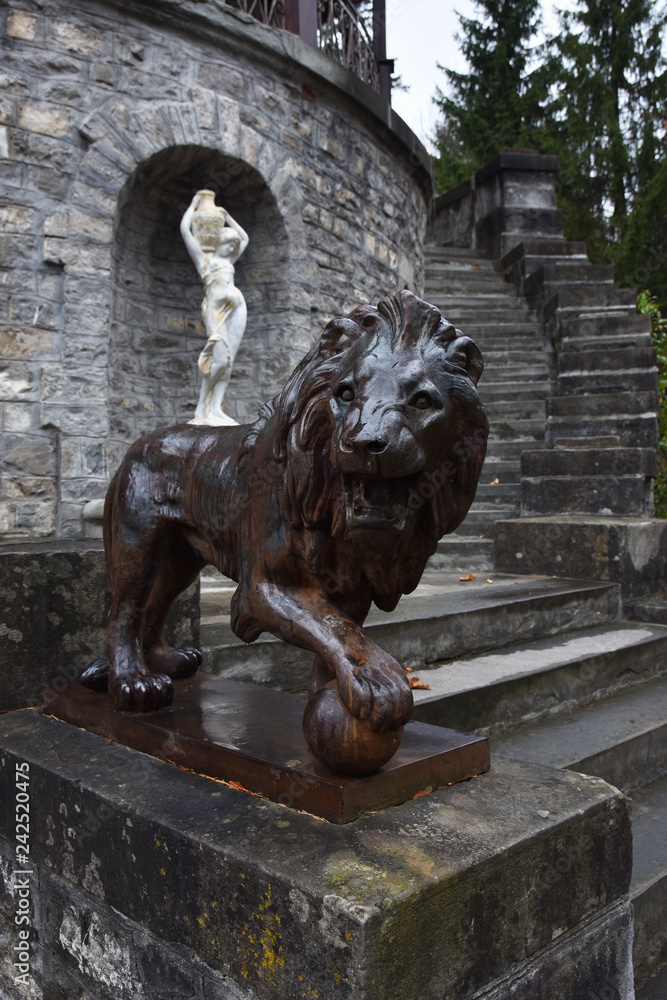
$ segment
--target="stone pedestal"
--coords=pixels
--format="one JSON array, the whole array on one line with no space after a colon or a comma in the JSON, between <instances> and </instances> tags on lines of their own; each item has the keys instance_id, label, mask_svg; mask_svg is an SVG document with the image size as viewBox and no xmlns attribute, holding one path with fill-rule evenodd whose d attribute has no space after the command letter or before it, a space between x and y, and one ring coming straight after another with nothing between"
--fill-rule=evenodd
<instances>
[{"instance_id":1,"label":"stone pedestal","mask_svg":"<svg viewBox=\"0 0 667 1000\"><path fill-rule=\"evenodd\" d=\"M621 584L625 597L638 597L661 592L667 585L667 521L648 518L586 515L572 516L527 517L495 522L494 553L496 572L535 574L546 574L562 577L607 581Z\"/></svg>"},{"instance_id":2,"label":"stone pedestal","mask_svg":"<svg viewBox=\"0 0 667 1000\"><path fill-rule=\"evenodd\" d=\"M428 233L428 241L447 246L469 247L485 251L493 260L502 257L529 237L553 237L562 239L562 217L556 206L555 180L559 164L558 157L540 154L534 150L506 150L483 167L470 179L436 200L435 216Z\"/></svg>"},{"instance_id":3,"label":"stone pedestal","mask_svg":"<svg viewBox=\"0 0 667 1000\"><path fill-rule=\"evenodd\" d=\"M100 541L61 541L55 542L29 542L0 546L0 711L39 705L44 701L44 694L61 692L95 658L104 654L106 647L105 623L111 599L103 549ZM199 586L198 581L179 598L170 612L169 627L176 644L197 645L199 637Z\"/></svg>"},{"instance_id":4,"label":"stone pedestal","mask_svg":"<svg viewBox=\"0 0 667 1000\"><path fill-rule=\"evenodd\" d=\"M607 1000L632 1000L631 917L627 894L631 864L630 820L626 798L601 779L495 759L490 773L339 827L128 749L31 710L0 716L1 801L15 802L17 765L29 773L30 817L29 915L32 995L52 999L85 995L92 1000L165 1000L186 996L201 1000L275 1000L318 997L322 1000L523 1000L595 997ZM10 883L16 880L16 827L13 807L2 811L0 843L4 879L0 991L11 999L29 995L13 986L12 950L17 937Z\"/></svg>"}]
</instances>

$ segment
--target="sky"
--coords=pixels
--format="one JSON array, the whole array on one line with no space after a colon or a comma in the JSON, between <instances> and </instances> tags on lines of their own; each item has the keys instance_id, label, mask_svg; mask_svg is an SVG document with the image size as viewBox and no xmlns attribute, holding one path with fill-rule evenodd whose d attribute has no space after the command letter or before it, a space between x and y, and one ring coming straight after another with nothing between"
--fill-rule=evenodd
<instances>
[{"instance_id":1,"label":"sky","mask_svg":"<svg viewBox=\"0 0 667 1000\"><path fill-rule=\"evenodd\" d=\"M461 29L457 13L474 18L479 11L473 0L387 0L387 56L396 59L395 71L410 88L408 94L395 90L392 96L392 106L430 150L434 150L430 141L437 116L437 110L432 100L437 86L446 87L446 77L437 68L437 63L457 71L466 71L466 63L459 51L455 36ZM555 32L558 26L552 2L542 3L542 23L547 32ZM570 9L575 5L571 0L563 0L557 6Z\"/></svg>"}]
</instances>

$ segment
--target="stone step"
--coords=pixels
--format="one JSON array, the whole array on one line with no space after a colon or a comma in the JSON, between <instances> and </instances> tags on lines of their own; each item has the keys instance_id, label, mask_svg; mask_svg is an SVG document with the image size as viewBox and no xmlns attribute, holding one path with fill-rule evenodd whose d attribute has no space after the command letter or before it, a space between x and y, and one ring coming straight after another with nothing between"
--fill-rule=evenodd
<instances>
[{"instance_id":1,"label":"stone step","mask_svg":"<svg viewBox=\"0 0 667 1000\"><path fill-rule=\"evenodd\" d=\"M475 499L477 501L484 501L490 505L506 507L512 506L519 501L520 491L520 487L518 483L500 483L496 484L484 482L480 482L477 488Z\"/></svg>"},{"instance_id":2,"label":"stone step","mask_svg":"<svg viewBox=\"0 0 667 1000\"><path fill-rule=\"evenodd\" d=\"M559 373L557 380L559 391L563 395L600 392L609 393L618 390L622 392L632 390L639 392L654 392L657 388L657 367L647 369L639 368L586 371L572 371Z\"/></svg>"},{"instance_id":3,"label":"stone step","mask_svg":"<svg viewBox=\"0 0 667 1000\"><path fill-rule=\"evenodd\" d=\"M657 456L653 449L634 448L572 449L562 447L557 449L542 449L535 452L524 452L521 461L522 476L531 479L546 477L573 477L634 476L648 477L656 475Z\"/></svg>"},{"instance_id":4,"label":"stone step","mask_svg":"<svg viewBox=\"0 0 667 1000\"><path fill-rule=\"evenodd\" d=\"M581 281L573 284L567 283L561 284L557 282L545 282L543 294L545 305L545 311L547 315L558 310L572 310L580 307L589 310L594 307L603 307L615 306L631 308L636 308L636 292L632 289L619 289L612 285L601 284L594 281L588 282Z\"/></svg>"},{"instance_id":5,"label":"stone step","mask_svg":"<svg viewBox=\"0 0 667 1000\"><path fill-rule=\"evenodd\" d=\"M541 419L543 423L546 418L546 402L544 398L530 398L515 400L490 400L485 402L484 407L489 421L511 418L526 420L527 419Z\"/></svg>"},{"instance_id":6,"label":"stone step","mask_svg":"<svg viewBox=\"0 0 667 1000\"><path fill-rule=\"evenodd\" d=\"M591 476L545 477L535 480L523 476L521 484L521 516L528 517L551 515L585 514L605 516L649 517L653 514L652 481L642 476Z\"/></svg>"},{"instance_id":7,"label":"stone step","mask_svg":"<svg viewBox=\"0 0 667 1000\"><path fill-rule=\"evenodd\" d=\"M667 600L663 594L659 594L652 597L630 602L626 602L625 609L627 619L667 625Z\"/></svg>"},{"instance_id":8,"label":"stone step","mask_svg":"<svg viewBox=\"0 0 667 1000\"><path fill-rule=\"evenodd\" d=\"M480 320L480 316L476 316L467 325L468 334L476 340L487 338L490 343L502 344L507 343L514 343L516 338L518 343L532 344L545 344L544 337L538 332L536 320L531 319L520 322L502 323L492 326Z\"/></svg>"},{"instance_id":9,"label":"stone step","mask_svg":"<svg viewBox=\"0 0 667 1000\"><path fill-rule=\"evenodd\" d=\"M480 483L486 482L490 483L497 478L501 484L506 483L519 483L521 474L520 459L510 459L500 458L488 450L482 471Z\"/></svg>"},{"instance_id":10,"label":"stone step","mask_svg":"<svg viewBox=\"0 0 667 1000\"><path fill-rule=\"evenodd\" d=\"M651 959L667 952L667 836L667 776L632 792L633 868L630 890L635 918L635 934L633 952L635 966L639 968Z\"/></svg>"},{"instance_id":11,"label":"stone step","mask_svg":"<svg viewBox=\"0 0 667 1000\"><path fill-rule=\"evenodd\" d=\"M498 382L491 378L488 381L484 375L479 385L479 390L483 402L494 400L515 400L541 398L548 398L554 391L553 383L543 377L527 380L516 381L516 380Z\"/></svg>"},{"instance_id":12,"label":"stone step","mask_svg":"<svg viewBox=\"0 0 667 1000\"><path fill-rule=\"evenodd\" d=\"M488 451L495 458L499 460L519 460L522 453L526 450L534 450L544 446L544 441L533 438L518 438L505 440L497 438L490 441Z\"/></svg>"},{"instance_id":13,"label":"stone step","mask_svg":"<svg viewBox=\"0 0 667 1000\"><path fill-rule=\"evenodd\" d=\"M616 416L612 414L588 414L584 412L575 412L562 416L549 416L545 428L545 443L551 448L558 439L580 437L598 437L602 435L615 435L620 439L623 445L654 449L658 446L658 433L655 411L627 416ZM596 397L590 395L583 396L575 395L570 397L556 397L562 399L582 400L585 406Z\"/></svg>"},{"instance_id":14,"label":"stone step","mask_svg":"<svg viewBox=\"0 0 667 1000\"><path fill-rule=\"evenodd\" d=\"M564 238L547 236L549 237L528 237L514 247L500 260L500 265L504 268L524 261L528 262L538 260L549 262L555 257L568 257L588 259L586 251L586 243L582 241L569 241Z\"/></svg>"},{"instance_id":15,"label":"stone step","mask_svg":"<svg viewBox=\"0 0 667 1000\"><path fill-rule=\"evenodd\" d=\"M556 308L549 314L545 311L546 318L553 336L555 330L559 342L564 334L569 336L575 320L582 319L586 320L588 326L593 317L604 317L605 321L614 321L614 329L618 329L623 323L636 315L636 305L611 305L607 307L593 306L589 307L581 306L562 308ZM551 303L552 306L557 305L555 296ZM626 329L633 329L632 324Z\"/></svg>"},{"instance_id":16,"label":"stone step","mask_svg":"<svg viewBox=\"0 0 667 1000\"><path fill-rule=\"evenodd\" d=\"M533 336L529 337L519 334L501 335L495 330L487 330L483 335L466 325L465 334L473 339L482 352L486 365L489 352L501 352L508 351L522 353L522 359L537 357L544 361L550 368L554 363L554 353L542 340Z\"/></svg>"},{"instance_id":17,"label":"stone step","mask_svg":"<svg viewBox=\"0 0 667 1000\"><path fill-rule=\"evenodd\" d=\"M476 499L461 525L455 530L458 537L482 536L492 538L496 521L518 517L520 508L518 490L515 501L504 505L488 503L485 499Z\"/></svg>"},{"instance_id":18,"label":"stone step","mask_svg":"<svg viewBox=\"0 0 667 1000\"><path fill-rule=\"evenodd\" d=\"M532 382L539 381L545 381L549 374L549 368L548 359L537 358L530 363L506 365L489 363L485 370L489 383L498 382L514 382L519 378Z\"/></svg>"},{"instance_id":19,"label":"stone step","mask_svg":"<svg viewBox=\"0 0 667 1000\"><path fill-rule=\"evenodd\" d=\"M637 687L579 705L564 712L521 724L510 731L498 734L491 743L491 751L527 762L572 770L600 777L627 793L664 776L667 772L667 678L664 665L662 674Z\"/></svg>"},{"instance_id":20,"label":"stone step","mask_svg":"<svg viewBox=\"0 0 667 1000\"><path fill-rule=\"evenodd\" d=\"M513 510L519 512L521 501L521 485L517 483L499 483L495 485L487 483L481 483L477 488L473 509L480 513L484 510L488 511L496 521L500 516L500 511ZM482 534L486 534L485 530Z\"/></svg>"},{"instance_id":21,"label":"stone step","mask_svg":"<svg viewBox=\"0 0 667 1000\"><path fill-rule=\"evenodd\" d=\"M424 264L426 274L439 274L443 272L458 271L465 273L476 273L484 276L489 274L496 275L502 279L502 274L493 260L478 255L472 256L461 256L451 252L446 248L430 248L426 246L424 254Z\"/></svg>"},{"instance_id":22,"label":"stone step","mask_svg":"<svg viewBox=\"0 0 667 1000\"><path fill-rule=\"evenodd\" d=\"M496 419L490 424L489 440L496 440L529 439L538 440L544 439L545 420L540 418L528 419L506 419Z\"/></svg>"},{"instance_id":23,"label":"stone step","mask_svg":"<svg viewBox=\"0 0 667 1000\"><path fill-rule=\"evenodd\" d=\"M560 374L595 371L608 371L636 369L654 369L657 363L655 349L651 346L644 348L618 348L610 350L603 350L595 349L587 351L579 351L569 352L563 349L558 355L558 369Z\"/></svg>"},{"instance_id":24,"label":"stone step","mask_svg":"<svg viewBox=\"0 0 667 1000\"><path fill-rule=\"evenodd\" d=\"M455 532L439 540L437 552L430 558L428 569L444 572L454 572L462 574L473 573L479 573L492 574L493 566L493 539L489 536L461 536Z\"/></svg>"},{"instance_id":25,"label":"stone step","mask_svg":"<svg viewBox=\"0 0 667 1000\"><path fill-rule=\"evenodd\" d=\"M426 243L424 247L425 257L430 260L457 260L464 261L469 260L480 263L488 263L494 268L495 264L491 259L487 257L483 251L467 247L459 247L447 245L440 245L433 243Z\"/></svg>"},{"instance_id":26,"label":"stone step","mask_svg":"<svg viewBox=\"0 0 667 1000\"><path fill-rule=\"evenodd\" d=\"M454 657L478 653L504 644L560 634L574 628L591 628L615 621L620 616L620 589L615 585L530 577L493 576L494 584L487 584L484 577L472 582L460 582L458 575L426 572L418 589L403 598L394 612L384 613L373 607L364 627L377 643L405 666L419 666ZM265 634L250 646L240 642L231 631L227 615L205 613L217 607L215 595L208 594L202 604L201 640L204 650L204 670L236 679L256 682L288 690L301 691L307 689L313 655Z\"/></svg>"},{"instance_id":27,"label":"stone step","mask_svg":"<svg viewBox=\"0 0 667 1000\"><path fill-rule=\"evenodd\" d=\"M545 263L525 277L523 284L523 292L528 296L540 295L547 299L557 289L570 286L580 282L613 285L614 277L614 268L610 265L593 265L586 259L579 259L573 260L564 258L554 262Z\"/></svg>"},{"instance_id":28,"label":"stone step","mask_svg":"<svg viewBox=\"0 0 667 1000\"><path fill-rule=\"evenodd\" d=\"M588 436L584 436L577 438L557 438L554 443L554 448L559 450L576 449L577 451L588 450L603 450L616 448L620 448L624 445L619 435L601 435L596 437Z\"/></svg>"},{"instance_id":29,"label":"stone step","mask_svg":"<svg viewBox=\"0 0 667 1000\"><path fill-rule=\"evenodd\" d=\"M498 296L502 303L506 301L511 304L520 302L513 287L504 282L502 277L493 273L486 274L474 273L464 273L443 268L439 274L433 274L433 268L428 268L425 273L424 290L424 298L429 301L436 297L442 300L451 296L458 297L465 295L469 295L475 299L484 299L488 296Z\"/></svg>"},{"instance_id":30,"label":"stone step","mask_svg":"<svg viewBox=\"0 0 667 1000\"><path fill-rule=\"evenodd\" d=\"M522 346L510 343L506 346L497 342L484 349L484 357L485 367L490 369L494 366L503 366L511 369L524 365L526 360L526 353ZM531 361L544 365L544 369L547 370L551 359L550 353L543 349L537 349L531 352Z\"/></svg>"},{"instance_id":31,"label":"stone step","mask_svg":"<svg viewBox=\"0 0 667 1000\"><path fill-rule=\"evenodd\" d=\"M450 322L454 322L465 332L465 326L473 323L479 323L480 317L484 317L485 324L489 330L495 330L501 325L516 325L525 323L529 321L529 315L526 310L513 306L505 308L492 307L487 303L482 303L475 301L457 302L441 297L436 301L432 302Z\"/></svg>"},{"instance_id":32,"label":"stone step","mask_svg":"<svg viewBox=\"0 0 667 1000\"><path fill-rule=\"evenodd\" d=\"M600 310L589 313L577 313L560 318L562 337L566 339L579 337L590 338L628 334L650 334L651 328L651 321L649 316L638 314L636 310L626 309L621 312Z\"/></svg>"},{"instance_id":33,"label":"stone step","mask_svg":"<svg viewBox=\"0 0 667 1000\"><path fill-rule=\"evenodd\" d=\"M577 629L570 627L565 634L526 642L519 639L504 648L498 642L493 652L471 656L419 673L420 678L430 686L428 691L415 690L415 717L422 721L466 731L499 733L528 720L576 710L580 704L646 683L664 672L667 653L667 628L658 625L617 622L597 627Z\"/></svg>"},{"instance_id":34,"label":"stone step","mask_svg":"<svg viewBox=\"0 0 667 1000\"><path fill-rule=\"evenodd\" d=\"M597 416L630 415L649 415L654 418L657 412L657 394L650 392L638 393L621 392L608 394L599 393L568 396L553 396L546 399L546 407L547 415L554 418L572 416L577 417L584 414L589 417Z\"/></svg>"},{"instance_id":35,"label":"stone step","mask_svg":"<svg viewBox=\"0 0 667 1000\"><path fill-rule=\"evenodd\" d=\"M642 333L620 332L608 334L601 333L595 336L563 336L561 340L561 350L565 353L596 351L610 351L622 349L644 349L651 348L652 344L650 331Z\"/></svg>"}]
</instances>

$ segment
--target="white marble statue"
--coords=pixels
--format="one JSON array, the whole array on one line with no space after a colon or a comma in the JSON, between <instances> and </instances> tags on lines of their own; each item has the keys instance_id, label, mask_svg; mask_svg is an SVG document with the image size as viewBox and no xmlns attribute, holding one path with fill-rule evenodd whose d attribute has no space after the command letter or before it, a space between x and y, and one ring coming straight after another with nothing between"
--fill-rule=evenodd
<instances>
[{"instance_id":1,"label":"white marble statue","mask_svg":"<svg viewBox=\"0 0 667 1000\"><path fill-rule=\"evenodd\" d=\"M182 218L180 228L185 244L205 286L202 314L208 339L200 355L198 364L202 375L201 390L194 417L189 423L212 425L233 425L237 423L223 411L224 396L230 380L233 362L245 330L247 315L247 308L243 295L234 285L234 265L247 247L249 239L242 227L222 208L215 205L214 192L200 189L196 194Z\"/></svg>"}]
</instances>

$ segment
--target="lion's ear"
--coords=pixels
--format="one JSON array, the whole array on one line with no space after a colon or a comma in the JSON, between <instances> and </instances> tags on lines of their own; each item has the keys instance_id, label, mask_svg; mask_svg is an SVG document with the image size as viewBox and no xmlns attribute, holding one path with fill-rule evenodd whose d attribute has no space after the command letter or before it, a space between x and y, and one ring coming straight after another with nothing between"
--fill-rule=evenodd
<instances>
[{"instance_id":1,"label":"lion's ear","mask_svg":"<svg viewBox=\"0 0 667 1000\"><path fill-rule=\"evenodd\" d=\"M323 358L328 359L347 350L350 346L358 340L361 332L357 323L348 318L339 318L331 321L322 333L319 344L319 353Z\"/></svg>"},{"instance_id":2,"label":"lion's ear","mask_svg":"<svg viewBox=\"0 0 667 1000\"><path fill-rule=\"evenodd\" d=\"M477 346L469 337L457 336L450 343L445 352L446 360L460 368L464 369L473 383L477 384L484 368L483 360L481 352Z\"/></svg>"}]
</instances>

